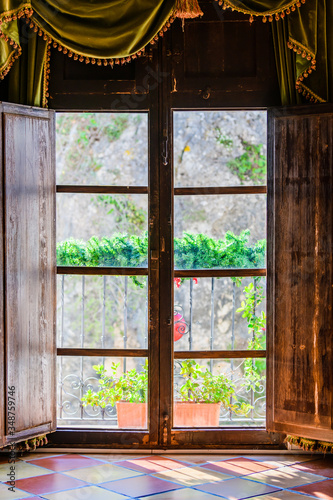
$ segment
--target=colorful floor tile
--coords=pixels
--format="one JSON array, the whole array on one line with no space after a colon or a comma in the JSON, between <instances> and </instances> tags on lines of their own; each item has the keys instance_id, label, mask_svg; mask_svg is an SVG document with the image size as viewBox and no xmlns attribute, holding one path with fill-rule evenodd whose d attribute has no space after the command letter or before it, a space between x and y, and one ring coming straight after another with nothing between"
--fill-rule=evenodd
<instances>
[{"instance_id":1,"label":"colorful floor tile","mask_svg":"<svg viewBox=\"0 0 333 500\"><path fill-rule=\"evenodd\" d=\"M161 473L153 474L154 477L158 477L162 479L168 480L184 486L192 486L205 483L212 482L221 481L225 479L231 479L232 476L224 474L209 470L205 470L200 467L185 467L187 468L178 469L165 472Z\"/></svg>"},{"instance_id":2,"label":"colorful floor tile","mask_svg":"<svg viewBox=\"0 0 333 500\"><path fill-rule=\"evenodd\" d=\"M14 490L16 491L9 491L8 486L7 484L0 484L0 499L3 500L16 500L20 499L27 498L28 494L22 490L18 489L15 486Z\"/></svg>"},{"instance_id":3,"label":"colorful floor tile","mask_svg":"<svg viewBox=\"0 0 333 500\"><path fill-rule=\"evenodd\" d=\"M161 479L148 475L145 475L134 478L131 478L123 480L114 481L107 483L103 483L101 486L114 492L130 496L131 498L135 498L173 490L181 488L180 485L173 482L161 480Z\"/></svg>"},{"instance_id":4,"label":"colorful floor tile","mask_svg":"<svg viewBox=\"0 0 333 500\"><path fill-rule=\"evenodd\" d=\"M185 488L181 490L170 491L150 496L141 497L139 500L213 500L217 500L216 496L189 488Z\"/></svg>"},{"instance_id":5,"label":"colorful floor tile","mask_svg":"<svg viewBox=\"0 0 333 500\"><path fill-rule=\"evenodd\" d=\"M50 494L44 495L43 498L49 500L125 500L129 498L129 497L114 493L96 486L90 486L82 488Z\"/></svg>"},{"instance_id":6,"label":"colorful floor tile","mask_svg":"<svg viewBox=\"0 0 333 500\"><path fill-rule=\"evenodd\" d=\"M68 476L85 481L92 484L96 484L103 483L109 481L114 481L120 479L124 479L139 476L143 474L141 473L115 465L107 463L101 463L101 464L91 467L64 472Z\"/></svg>"},{"instance_id":7,"label":"colorful floor tile","mask_svg":"<svg viewBox=\"0 0 333 500\"><path fill-rule=\"evenodd\" d=\"M238 478L237 478L224 481L205 484L201 486L196 486L195 489L208 493L210 493L231 500L241 500L249 498L256 495L262 495L278 491L279 490L269 485L252 482L246 479Z\"/></svg>"},{"instance_id":8,"label":"colorful floor tile","mask_svg":"<svg viewBox=\"0 0 333 500\"><path fill-rule=\"evenodd\" d=\"M24 478L35 477L45 475L50 473L50 471L46 469L33 465L27 462L21 461L17 461L19 462L15 462L15 465L11 464L0 464L0 482L6 482L9 480L8 473L10 473L9 469L10 465L14 467L14 472L15 480L26 479Z\"/></svg>"},{"instance_id":9,"label":"colorful floor tile","mask_svg":"<svg viewBox=\"0 0 333 500\"><path fill-rule=\"evenodd\" d=\"M209 469L226 474L232 475L236 477L239 477L251 474L257 472L261 472L266 471L272 467L265 464L265 463L247 459L248 458L234 458L236 459L227 460L216 462L210 462L201 466L202 468ZM275 464L272 468L277 466Z\"/></svg>"},{"instance_id":10,"label":"colorful floor tile","mask_svg":"<svg viewBox=\"0 0 333 500\"><path fill-rule=\"evenodd\" d=\"M322 476L306 473L290 467L283 467L278 469L268 470L263 472L250 475L248 479L258 482L268 484L276 487L280 489L285 488L292 488L292 487L316 482L324 479L326 479Z\"/></svg>"},{"instance_id":11,"label":"colorful floor tile","mask_svg":"<svg viewBox=\"0 0 333 500\"><path fill-rule=\"evenodd\" d=\"M322 500L333 500L333 482L332 478L327 480L311 484L300 486L292 489L295 491L309 495Z\"/></svg>"},{"instance_id":12,"label":"colorful floor tile","mask_svg":"<svg viewBox=\"0 0 333 500\"><path fill-rule=\"evenodd\" d=\"M292 469L293 468L297 469L297 470L309 473L316 474L330 478L333 478L333 457L328 456L321 460L310 461L293 465Z\"/></svg>"},{"instance_id":13,"label":"colorful floor tile","mask_svg":"<svg viewBox=\"0 0 333 500\"><path fill-rule=\"evenodd\" d=\"M9 491L7 482L10 465L4 456L0 456L0 500L7 500L184 500L216 500L220 498L227 500L333 500L333 456L307 455L266 455L188 454L184 453L179 455L167 454L163 455L151 454L79 454L31 453L18 457L15 463L15 491Z\"/></svg>"},{"instance_id":14,"label":"colorful floor tile","mask_svg":"<svg viewBox=\"0 0 333 500\"><path fill-rule=\"evenodd\" d=\"M251 500L307 500L314 500L314 498L300 494L292 492L288 490L282 490L275 493L266 495L260 496L251 497Z\"/></svg>"},{"instance_id":15,"label":"colorful floor tile","mask_svg":"<svg viewBox=\"0 0 333 500\"><path fill-rule=\"evenodd\" d=\"M122 461L117 463L117 465L131 469L139 472L146 473L151 474L149 473L165 472L179 468L184 467L184 463L176 460L177 459L170 459L165 457L159 456L153 456L148 458L142 458Z\"/></svg>"},{"instance_id":16,"label":"colorful floor tile","mask_svg":"<svg viewBox=\"0 0 333 500\"><path fill-rule=\"evenodd\" d=\"M78 480L58 473L52 473L54 474L43 475L45 476L32 477L16 481L16 487L29 493L38 494L49 493L72 489L76 488L80 486L85 486L87 483Z\"/></svg>"},{"instance_id":17,"label":"colorful floor tile","mask_svg":"<svg viewBox=\"0 0 333 500\"><path fill-rule=\"evenodd\" d=\"M49 469L53 471L60 472L66 471L78 468L88 467L100 464L96 459L78 455L72 454L67 455L63 455L55 456L47 458L40 458L36 460L29 460L29 463L32 464Z\"/></svg>"}]
</instances>

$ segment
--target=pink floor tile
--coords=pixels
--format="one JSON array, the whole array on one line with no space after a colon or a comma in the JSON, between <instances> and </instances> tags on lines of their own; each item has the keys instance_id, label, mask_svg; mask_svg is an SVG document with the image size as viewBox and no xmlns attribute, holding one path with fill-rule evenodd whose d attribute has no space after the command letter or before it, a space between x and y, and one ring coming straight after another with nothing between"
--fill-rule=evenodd
<instances>
[{"instance_id":1,"label":"pink floor tile","mask_svg":"<svg viewBox=\"0 0 333 500\"><path fill-rule=\"evenodd\" d=\"M66 471L78 468L88 467L101 464L101 462L92 458L90 458L75 454L68 454L66 455L61 455L52 457L36 459L37 460L30 460L28 463L40 466L49 469L53 471L60 472Z\"/></svg>"},{"instance_id":2,"label":"pink floor tile","mask_svg":"<svg viewBox=\"0 0 333 500\"><path fill-rule=\"evenodd\" d=\"M328 456L323 459L311 461L293 465L292 467L303 472L316 474L330 478L333 478L333 457Z\"/></svg>"},{"instance_id":3,"label":"pink floor tile","mask_svg":"<svg viewBox=\"0 0 333 500\"><path fill-rule=\"evenodd\" d=\"M26 492L38 495L46 493L57 492L64 490L73 488L77 488L81 486L85 486L87 483L83 481L72 478L61 474L54 473L46 475L18 480L16 481L15 488L26 491Z\"/></svg>"},{"instance_id":4,"label":"pink floor tile","mask_svg":"<svg viewBox=\"0 0 333 500\"><path fill-rule=\"evenodd\" d=\"M148 475L147 475L121 480L114 481L100 484L101 487L121 494L136 498L141 496L152 495L158 493L179 489L183 488L181 486L174 483L156 478Z\"/></svg>"},{"instance_id":5,"label":"pink floor tile","mask_svg":"<svg viewBox=\"0 0 333 500\"><path fill-rule=\"evenodd\" d=\"M164 472L170 470L172 470L186 466L183 462L178 461L158 456L159 457L143 458L123 461L115 463L117 464L115 465L124 467L140 472L149 473Z\"/></svg>"},{"instance_id":6,"label":"pink floor tile","mask_svg":"<svg viewBox=\"0 0 333 500\"><path fill-rule=\"evenodd\" d=\"M333 500L333 482L332 478L327 480L318 482L292 488L292 491L298 492L313 496L318 498L322 500Z\"/></svg>"},{"instance_id":7,"label":"pink floor tile","mask_svg":"<svg viewBox=\"0 0 333 500\"><path fill-rule=\"evenodd\" d=\"M201 467L223 473L232 475L236 477L242 476L258 472L262 472L271 468L258 462L244 458L237 458L233 459L219 462L212 462L201 466Z\"/></svg>"}]
</instances>

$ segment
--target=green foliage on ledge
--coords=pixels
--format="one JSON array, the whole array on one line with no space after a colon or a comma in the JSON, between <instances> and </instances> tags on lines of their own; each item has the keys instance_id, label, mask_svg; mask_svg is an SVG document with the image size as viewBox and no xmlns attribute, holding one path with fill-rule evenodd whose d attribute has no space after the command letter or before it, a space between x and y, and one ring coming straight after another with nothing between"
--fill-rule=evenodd
<instances>
[{"instance_id":1,"label":"green foliage on ledge","mask_svg":"<svg viewBox=\"0 0 333 500\"><path fill-rule=\"evenodd\" d=\"M175 238L174 242L175 256L175 269L226 268L256 268L265 267L266 240L259 240L253 246L248 243L250 234L250 230L244 230L238 236L229 231L225 234L225 239L215 239L202 234L184 233L183 238ZM131 236L124 234L115 234L110 237L104 237L100 239L94 236L87 241L69 239L57 244L57 264L63 266L87 266L134 267L147 267L148 245L148 236L145 232L142 236Z\"/></svg>"}]
</instances>

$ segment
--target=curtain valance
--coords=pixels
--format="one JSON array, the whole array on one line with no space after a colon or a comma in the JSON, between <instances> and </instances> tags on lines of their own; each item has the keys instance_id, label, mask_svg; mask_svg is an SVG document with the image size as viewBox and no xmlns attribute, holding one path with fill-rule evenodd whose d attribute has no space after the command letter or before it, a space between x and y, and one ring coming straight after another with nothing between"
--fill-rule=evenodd
<instances>
[{"instance_id":1,"label":"curtain valance","mask_svg":"<svg viewBox=\"0 0 333 500\"><path fill-rule=\"evenodd\" d=\"M264 22L282 19L287 15L293 12L295 12L297 7L301 7L302 4L305 4L306 0L234 0L216 0L223 9L228 9L228 8L250 15L250 22L252 22L254 17L261 16L263 21Z\"/></svg>"},{"instance_id":2,"label":"curtain valance","mask_svg":"<svg viewBox=\"0 0 333 500\"><path fill-rule=\"evenodd\" d=\"M17 0L0 0L0 79L7 74L15 61L11 76L10 93L14 102L46 106L49 71L49 59L51 46L84 63L103 65L123 64L142 54L146 45L155 42L168 28L176 17L184 18L201 16L202 12L197 0L93 0L32 0L28 3ZM333 18L331 0L212 0L218 3L223 10L229 8L248 14L250 22L257 16L264 22L272 22L276 60L283 104L298 102L294 95L296 89L310 99L321 102L328 100L331 81L332 36L328 27Z\"/></svg>"},{"instance_id":3,"label":"curtain valance","mask_svg":"<svg viewBox=\"0 0 333 500\"><path fill-rule=\"evenodd\" d=\"M63 0L33 0L29 2L21 2L17 0L2 0L0 13L1 45L1 52L0 69L3 74L10 69L13 59L20 55L24 44L28 44L30 36L29 29L35 32L45 40L74 58L82 61L100 64L113 64L115 60L139 56L145 46L156 39L169 27L175 16L175 0L97 0L93 2L86 0L73 1ZM18 22L19 18L26 18L27 28L23 36L19 37Z\"/></svg>"}]
</instances>

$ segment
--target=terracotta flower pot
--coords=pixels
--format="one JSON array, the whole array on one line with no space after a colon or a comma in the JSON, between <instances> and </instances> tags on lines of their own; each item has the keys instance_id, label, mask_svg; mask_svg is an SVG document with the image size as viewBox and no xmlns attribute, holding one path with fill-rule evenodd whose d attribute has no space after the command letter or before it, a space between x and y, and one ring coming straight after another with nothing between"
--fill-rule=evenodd
<instances>
[{"instance_id":1,"label":"terracotta flower pot","mask_svg":"<svg viewBox=\"0 0 333 500\"><path fill-rule=\"evenodd\" d=\"M120 401L116 403L118 426L119 428L136 429L142 429L147 428L147 403L135 403Z\"/></svg>"},{"instance_id":2,"label":"terracotta flower pot","mask_svg":"<svg viewBox=\"0 0 333 500\"><path fill-rule=\"evenodd\" d=\"M175 402L174 407L174 427L219 427L219 419L221 403L211 403L179 402Z\"/></svg>"}]
</instances>

